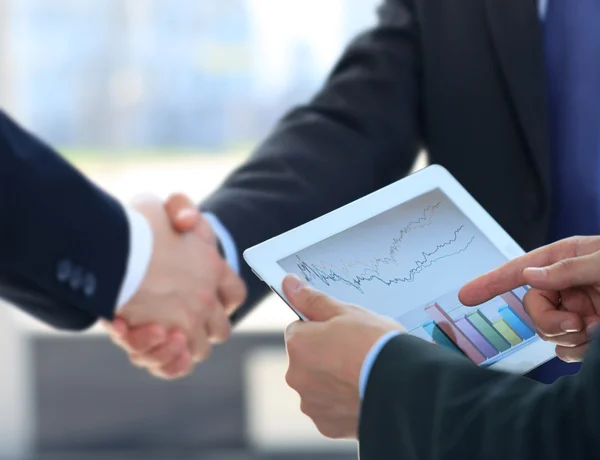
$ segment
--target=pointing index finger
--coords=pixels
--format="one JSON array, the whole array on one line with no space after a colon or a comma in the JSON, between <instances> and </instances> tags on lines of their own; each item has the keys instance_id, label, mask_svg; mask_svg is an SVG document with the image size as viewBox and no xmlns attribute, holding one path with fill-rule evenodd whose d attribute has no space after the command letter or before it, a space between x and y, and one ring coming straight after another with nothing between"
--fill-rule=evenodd
<instances>
[{"instance_id":1,"label":"pointing index finger","mask_svg":"<svg viewBox=\"0 0 600 460\"><path fill-rule=\"evenodd\" d=\"M465 305L471 306L480 304L506 292L527 284L522 272L529 267L543 267L554 263L562 258L571 257L576 253L576 244L568 240L561 241L542 247L524 255L514 259L466 284L459 292L459 300Z\"/></svg>"}]
</instances>

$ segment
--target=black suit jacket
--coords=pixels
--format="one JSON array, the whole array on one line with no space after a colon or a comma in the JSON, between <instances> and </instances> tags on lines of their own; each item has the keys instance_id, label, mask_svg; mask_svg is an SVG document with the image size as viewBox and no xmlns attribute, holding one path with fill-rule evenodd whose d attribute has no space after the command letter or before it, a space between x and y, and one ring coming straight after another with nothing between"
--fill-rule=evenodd
<instances>
[{"instance_id":1,"label":"black suit jacket","mask_svg":"<svg viewBox=\"0 0 600 460\"><path fill-rule=\"evenodd\" d=\"M381 8L378 25L355 39L336 65L325 85L310 102L291 111L253 155L202 206L216 214L230 231L241 253L244 249L308 221L386 185L409 173L418 152L426 148L430 162L445 166L527 251L548 241L553 204L544 54L537 0L385 0ZM583 458L580 454L600 451L590 432L598 411L598 351L591 355L581 375L550 388L524 378L500 374L475 367L472 363L411 337L400 337L387 346L374 367L361 418L361 449L364 459L488 459ZM242 318L268 290L245 265L243 275L249 287L249 300L233 317Z\"/></svg>"},{"instance_id":2,"label":"black suit jacket","mask_svg":"<svg viewBox=\"0 0 600 460\"><path fill-rule=\"evenodd\" d=\"M404 335L394 339L383 348L371 371L363 402L359 428L360 456L361 460L480 460L583 460L599 458L600 440L598 433L600 406L600 340L594 339L581 371L576 375L562 378L550 386L520 376L497 372L476 366L468 359L412 336Z\"/></svg>"},{"instance_id":3,"label":"black suit jacket","mask_svg":"<svg viewBox=\"0 0 600 460\"><path fill-rule=\"evenodd\" d=\"M124 273L129 246L128 223L121 205L91 183L50 148L22 129L5 114L0 111L0 296L43 321L62 329L83 329L93 324L98 317L111 318Z\"/></svg>"},{"instance_id":4,"label":"black suit jacket","mask_svg":"<svg viewBox=\"0 0 600 460\"><path fill-rule=\"evenodd\" d=\"M397 180L410 171L419 150L426 149L431 162L445 166L526 250L547 242L552 196L545 75L541 28L536 0L387 0L381 7L379 25L360 36L348 47L321 91L306 105L296 108L285 117L247 163L234 172L202 206L216 214L232 234L240 252L253 245L295 227ZM234 320L243 317L266 292L266 288L244 264L243 276L249 287L248 301L235 315Z\"/></svg>"}]
</instances>

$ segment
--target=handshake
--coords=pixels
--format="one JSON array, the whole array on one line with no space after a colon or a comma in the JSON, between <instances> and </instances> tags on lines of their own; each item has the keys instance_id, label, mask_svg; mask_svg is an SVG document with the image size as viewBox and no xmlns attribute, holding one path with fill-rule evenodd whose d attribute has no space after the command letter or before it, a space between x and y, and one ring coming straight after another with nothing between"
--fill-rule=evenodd
<instances>
[{"instance_id":1,"label":"handshake","mask_svg":"<svg viewBox=\"0 0 600 460\"><path fill-rule=\"evenodd\" d=\"M136 200L132 207L145 217L153 232L153 245L151 258L145 275L137 291L130 300L116 311L114 320L105 324L113 341L127 352L131 361L138 366L147 368L152 375L164 378L178 378L190 373L195 364L205 359L210 355L213 345L227 340L230 335L229 315L244 301L246 294L244 283L219 254L216 238L210 225L186 196L173 194L164 204L159 199L147 198Z\"/></svg>"}]
</instances>

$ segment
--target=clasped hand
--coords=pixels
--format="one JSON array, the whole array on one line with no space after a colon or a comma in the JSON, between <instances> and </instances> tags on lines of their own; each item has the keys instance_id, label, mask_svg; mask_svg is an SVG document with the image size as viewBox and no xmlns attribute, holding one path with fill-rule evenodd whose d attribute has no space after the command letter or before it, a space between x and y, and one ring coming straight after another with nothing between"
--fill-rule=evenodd
<instances>
[{"instance_id":1,"label":"clasped hand","mask_svg":"<svg viewBox=\"0 0 600 460\"><path fill-rule=\"evenodd\" d=\"M225 341L230 335L229 314L243 302L246 294L244 284L218 253L215 236L209 224L195 208L194 204L183 195L174 195L163 204L158 199L144 198L136 201L132 206L145 217L153 232L154 245L149 266L140 288L130 301L118 311L113 322L106 324L113 341L127 351L132 362L147 369L157 377L174 378L188 374L196 363L206 359L210 354L213 344Z\"/></svg>"}]
</instances>

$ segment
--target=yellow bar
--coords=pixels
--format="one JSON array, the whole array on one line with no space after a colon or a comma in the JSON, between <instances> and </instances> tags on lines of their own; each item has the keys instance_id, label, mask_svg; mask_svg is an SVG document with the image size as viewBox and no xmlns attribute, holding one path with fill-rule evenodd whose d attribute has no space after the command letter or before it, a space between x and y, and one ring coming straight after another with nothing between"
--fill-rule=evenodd
<instances>
[{"instance_id":1,"label":"yellow bar","mask_svg":"<svg viewBox=\"0 0 600 460\"><path fill-rule=\"evenodd\" d=\"M494 326L511 345L515 346L522 342L522 339L518 335L509 325L503 318L492 323Z\"/></svg>"}]
</instances>

